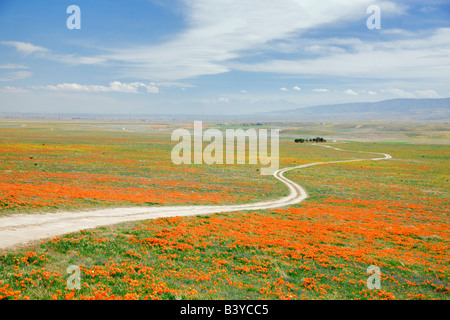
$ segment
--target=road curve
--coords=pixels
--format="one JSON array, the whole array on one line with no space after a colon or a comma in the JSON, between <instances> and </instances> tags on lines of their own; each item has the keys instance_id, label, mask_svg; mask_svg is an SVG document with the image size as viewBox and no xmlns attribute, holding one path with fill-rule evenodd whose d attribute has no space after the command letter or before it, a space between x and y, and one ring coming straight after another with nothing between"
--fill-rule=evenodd
<instances>
[{"instance_id":1,"label":"road curve","mask_svg":"<svg viewBox=\"0 0 450 320\"><path fill-rule=\"evenodd\" d=\"M210 214L220 212L227 212L247 210L259 210L283 207L299 203L308 197L306 191L296 183L283 176L284 172L316 165L347 162L392 159L390 155L381 153L363 152L376 154L385 156L371 159L357 159L310 163L292 167L283 168L273 173L274 177L282 182L289 188L290 192L288 196L279 199L247 204L235 205L207 206L184 206L162 207L137 207L106 209L84 212L65 212L38 214L17 214L0 217L0 250L12 249L17 246L30 244L39 240L60 236L64 234L101 226L112 225L123 222L178 216L186 216ZM345 150L324 145L319 145L341 151Z\"/></svg>"}]
</instances>

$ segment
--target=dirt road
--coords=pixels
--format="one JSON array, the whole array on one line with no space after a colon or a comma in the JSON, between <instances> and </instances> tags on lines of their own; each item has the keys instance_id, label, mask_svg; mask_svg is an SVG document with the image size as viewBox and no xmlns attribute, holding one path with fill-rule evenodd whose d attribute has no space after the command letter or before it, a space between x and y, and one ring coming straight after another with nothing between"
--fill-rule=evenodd
<instances>
[{"instance_id":1,"label":"dirt road","mask_svg":"<svg viewBox=\"0 0 450 320\"><path fill-rule=\"evenodd\" d=\"M339 161L319 162L281 169L275 172L274 176L288 187L290 191L289 195L280 199L240 205L203 206L146 207L140 207L105 209L85 212L64 212L40 214L17 214L0 217L0 250L11 249L17 246L28 244L36 241L86 229L129 221L152 219L164 217L200 215L221 212L268 209L287 206L299 203L308 197L306 191L299 185L283 176L284 172L316 165L334 163L391 159L391 155L379 153L373 153L385 156L380 158L364 159L355 159ZM321 146L341 151L345 150L323 145Z\"/></svg>"}]
</instances>

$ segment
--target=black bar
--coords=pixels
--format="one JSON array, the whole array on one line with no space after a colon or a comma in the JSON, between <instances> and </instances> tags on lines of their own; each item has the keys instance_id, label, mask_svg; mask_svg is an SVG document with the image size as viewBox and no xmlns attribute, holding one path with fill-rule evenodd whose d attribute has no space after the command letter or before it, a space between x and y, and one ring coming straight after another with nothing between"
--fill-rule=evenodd
<instances>
[{"instance_id":1,"label":"black bar","mask_svg":"<svg viewBox=\"0 0 450 320\"><path fill-rule=\"evenodd\" d=\"M426 301L333 301L328 300L314 301L242 300L210 300L152 301L21 301L0 301L0 309L5 316L9 310L15 314L20 314L22 319L28 312L30 317L39 315L72 316L76 317L97 316L101 319L126 315L130 318L138 316L153 320L157 316L164 320L173 319L297 319L305 319L316 318L320 319L333 318L337 316L354 317L359 319L370 316L390 317L398 315L402 318L416 314L421 311L433 310L434 315L441 308L444 315L449 306L449 302L444 300Z\"/></svg>"}]
</instances>

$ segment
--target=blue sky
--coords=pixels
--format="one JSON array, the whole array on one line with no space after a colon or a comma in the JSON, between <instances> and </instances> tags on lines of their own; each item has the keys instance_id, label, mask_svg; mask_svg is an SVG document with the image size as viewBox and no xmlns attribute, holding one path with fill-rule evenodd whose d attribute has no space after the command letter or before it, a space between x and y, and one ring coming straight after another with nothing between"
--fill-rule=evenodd
<instances>
[{"instance_id":1,"label":"blue sky","mask_svg":"<svg viewBox=\"0 0 450 320\"><path fill-rule=\"evenodd\" d=\"M243 114L335 103L374 101L396 98L437 98L450 96L450 2L446 0L417 1L333 0L129 0L87 0L83 1L47 0L1 0L0 5L0 112L120 113L177 114ZM66 23L70 15L65 10L71 5L78 5L81 11L81 29L68 30ZM381 29L369 29L365 23L371 14L366 11L370 5L378 5L381 15Z\"/></svg>"}]
</instances>

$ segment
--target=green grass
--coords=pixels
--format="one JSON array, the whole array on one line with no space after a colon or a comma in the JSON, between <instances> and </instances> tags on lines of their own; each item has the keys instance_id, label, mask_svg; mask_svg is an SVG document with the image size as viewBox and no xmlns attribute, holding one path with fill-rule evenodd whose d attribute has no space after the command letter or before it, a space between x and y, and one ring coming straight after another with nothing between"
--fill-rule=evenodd
<instances>
[{"instance_id":1,"label":"green grass","mask_svg":"<svg viewBox=\"0 0 450 320\"><path fill-rule=\"evenodd\" d=\"M20 291L11 297L37 299L94 298L205 299L366 299L370 298L423 299L448 299L450 277L449 250L449 188L448 146L436 144L361 142L336 143L335 146L349 151L339 151L308 144L297 144L288 139L280 143L280 167L293 166L311 162L371 158L375 155L350 151L361 151L388 153L393 156L392 160L354 162L314 166L287 172L285 176L305 187L310 197L301 204L281 210L261 210L178 218L168 218L126 223L72 233L23 248L4 251L0 258L0 296L7 283L9 290ZM286 194L286 189L273 178L259 175L253 166L186 166L201 171L182 174L165 165L164 151L170 151L170 144L163 142L168 133L138 132L124 137L122 132L98 130L98 124L85 124L89 128L77 129L76 143L70 141L74 128L66 127L59 138L38 130L9 133L9 143L26 143L37 150L40 141L62 149L69 144L75 167L57 162L65 156L54 151L45 156L56 156L51 171L61 170L100 173L115 168L110 162L82 162L93 157L93 150L75 151L75 146L108 147L109 152L105 159L141 159L153 150L160 150L149 158L155 167L184 182L204 182L208 185L232 189L236 182L251 182L250 187L233 190L234 195L257 194L252 200L274 198ZM82 288L74 291L66 288L67 268L71 265L81 266ZM366 272L369 265L378 265L382 271L381 290L368 290L366 283L369 276ZM140 166L116 168L118 178L152 175ZM27 170L26 159L9 163ZM146 145L147 135L159 143ZM338 129L330 125L327 130ZM92 206L105 206L104 202Z\"/></svg>"}]
</instances>

